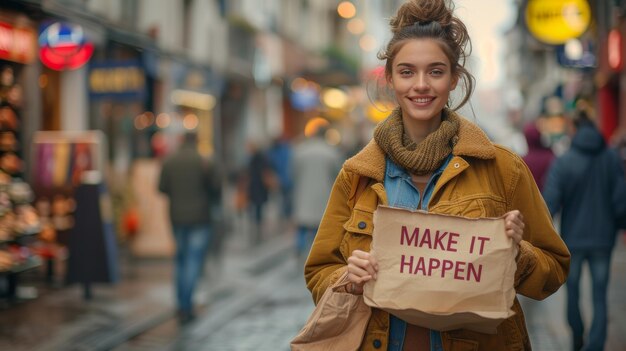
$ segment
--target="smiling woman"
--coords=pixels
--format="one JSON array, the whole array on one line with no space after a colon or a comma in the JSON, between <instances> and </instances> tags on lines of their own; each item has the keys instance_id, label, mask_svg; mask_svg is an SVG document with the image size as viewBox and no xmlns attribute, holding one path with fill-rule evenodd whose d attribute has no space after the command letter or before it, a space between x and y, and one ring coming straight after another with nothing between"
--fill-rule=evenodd
<instances>
[{"instance_id":1,"label":"smiling woman","mask_svg":"<svg viewBox=\"0 0 626 351\"><path fill-rule=\"evenodd\" d=\"M345 163L337 178L305 267L307 284L316 302L347 271L349 284L344 291L359 295L368 281L376 280L379 269L376 252L370 252L373 232L373 215L379 204L415 210L474 218L487 217L503 217L505 221L505 234L518 250L514 280L517 293L536 299L543 299L557 290L565 281L569 264L569 252L553 227L551 219L531 174L521 158L501 146L493 144L479 127L455 112L468 101L474 88L474 78L465 67L471 46L466 26L453 12L452 2L444 0L407 0L390 21L392 37L379 58L385 61L385 80L394 93L397 105L391 114L376 127L373 140L361 151ZM495 334L483 334L468 330L442 331L411 324L383 310L373 309L359 349L370 350L530 350L530 342L519 303L515 301L511 307L516 314L500 324ZM454 279L469 269L435 255L428 262L406 257L407 268L422 275L439 275ZM449 94L460 86L463 92L462 101L452 106ZM472 267L472 279L480 279L480 267ZM368 184L364 191L360 184Z\"/></svg>"}]
</instances>

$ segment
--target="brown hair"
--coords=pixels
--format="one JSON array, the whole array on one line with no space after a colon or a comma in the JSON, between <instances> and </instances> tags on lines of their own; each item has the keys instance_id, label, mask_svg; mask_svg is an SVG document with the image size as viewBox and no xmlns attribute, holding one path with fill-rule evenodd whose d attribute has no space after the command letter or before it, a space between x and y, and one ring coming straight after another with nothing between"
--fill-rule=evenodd
<instances>
[{"instance_id":1,"label":"brown hair","mask_svg":"<svg viewBox=\"0 0 626 351\"><path fill-rule=\"evenodd\" d=\"M427 38L436 40L451 63L452 73L463 80L464 90L463 100L453 109L456 110L461 107L469 100L474 88L475 77L465 68L465 62L471 51L471 43L467 29L463 22L453 15L454 6L450 0L409 0L398 9L396 15L390 19L390 25L393 36L383 51L378 54L379 59L386 60L385 69L385 75L388 79L391 75L393 61L398 52L407 40L422 38Z\"/></svg>"}]
</instances>

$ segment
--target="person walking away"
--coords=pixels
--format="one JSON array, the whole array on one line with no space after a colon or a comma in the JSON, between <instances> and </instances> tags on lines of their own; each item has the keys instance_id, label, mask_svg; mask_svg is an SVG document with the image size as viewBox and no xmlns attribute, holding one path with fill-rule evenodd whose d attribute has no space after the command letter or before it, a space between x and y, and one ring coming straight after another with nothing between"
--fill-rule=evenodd
<instances>
[{"instance_id":1,"label":"person walking away","mask_svg":"<svg viewBox=\"0 0 626 351\"><path fill-rule=\"evenodd\" d=\"M528 145L528 152L523 158L531 172L536 183L540 191L542 190L545 182L545 178L548 170L555 157L553 151L548 147L543 145L541 138L541 134L535 122L529 122L524 128L523 132Z\"/></svg>"},{"instance_id":2,"label":"person walking away","mask_svg":"<svg viewBox=\"0 0 626 351\"><path fill-rule=\"evenodd\" d=\"M335 182L323 217L305 266L305 279L315 302L319 301L327 288L347 272L346 293L361 295L366 281L377 279L378 263L370 251L373 229L373 214L379 204L473 218L494 217L505 218L505 234L518 249L514 282L516 293L535 299L543 299L556 291L566 280L569 262L569 252L553 227L551 218L532 176L521 157L501 146L493 144L479 127L454 111L470 99L475 80L464 65L468 55L469 35L465 25L453 12L453 2L444 0L406 0L391 19L391 39L379 56L385 63L385 77L398 105L385 120L377 125L373 139L356 155L346 161ZM516 314L501 323L493 335L464 329L439 331L412 324L382 310L373 308L359 350L371 351L382 350L437 350L456 351L531 350L530 341L519 302L515 299L512 309ZM450 101L451 93L461 81L464 92L458 102ZM369 181L368 186L356 195L363 176Z\"/></svg>"},{"instance_id":3,"label":"person walking away","mask_svg":"<svg viewBox=\"0 0 626 351\"><path fill-rule=\"evenodd\" d=\"M169 213L176 246L174 259L175 265L175 287L179 321L184 324L192 320L194 316L193 295L203 268L206 252L210 243L211 231L211 206L220 203L219 199L220 193L217 173L210 163L201 156L196 149L197 141L196 133L186 133L179 149L164 161L159 182L159 190L169 198Z\"/></svg>"},{"instance_id":4,"label":"person walking away","mask_svg":"<svg viewBox=\"0 0 626 351\"><path fill-rule=\"evenodd\" d=\"M254 142L249 142L248 146L250 157L248 164L247 175L247 189L249 204L253 219L253 224L251 242L253 246L260 243L263 235L264 215L265 205L269 198L270 187L274 185L276 177L266 156L262 149Z\"/></svg>"},{"instance_id":5,"label":"person walking away","mask_svg":"<svg viewBox=\"0 0 626 351\"><path fill-rule=\"evenodd\" d=\"M614 193L623 180L624 172L619 158L615 150L608 148L603 138L586 112L580 108L574 121L575 131L569 150L555 160L549 170L543 194L551 214L561 213L561 235L571 253L570 273L566 284L567 290L567 320L572 333L573 350L603 350L607 333L607 290L609 282L611 255L617 233L615 213ZM585 262L589 265L591 276L593 299L593 319L586 341L584 327L579 306L580 294L580 279L582 267Z\"/></svg>"},{"instance_id":6,"label":"person walking away","mask_svg":"<svg viewBox=\"0 0 626 351\"><path fill-rule=\"evenodd\" d=\"M272 144L268 151L268 159L277 177L281 198L281 212L283 220L288 221L292 216L292 190L293 186L292 181L291 167L292 157L292 148L289 142L282 138L276 138Z\"/></svg>"},{"instance_id":7,"label":"person walking away","mask_svg":"<svg viewBox=\"0 0 626 351\"><path fill-rule=\"evenodd\" d=\"M312 136L305 139L295 147L292 166L292 170L294 186L294 221L296 225L296 253L299 258L306 257L318 228L321 219L336 175L341 167L342 157L337 149L326 142L324 138L327 128L321 125Z\"/></svg>"}]
</instances>

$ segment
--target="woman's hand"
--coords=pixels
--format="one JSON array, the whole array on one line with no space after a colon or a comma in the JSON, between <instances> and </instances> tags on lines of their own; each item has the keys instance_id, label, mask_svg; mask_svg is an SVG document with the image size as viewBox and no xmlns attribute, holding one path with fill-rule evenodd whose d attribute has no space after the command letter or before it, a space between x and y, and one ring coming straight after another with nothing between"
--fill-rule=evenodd
<instances>
[{"instance_id":1,"label":"woman's hand","mask_svg":"<svg viewBox=\"0 0 626 351\"><path fill-rule=\"evenodd\" d=\"M348 273L348 279L350 282L346 287L346 291L353 294L363 294L363 285L368 281L372 279L376 280L378 268L378 264L372 254L361 250L354 250L348 260L348 265L347 269Z\"/></svg>"},{"instance_id":2,"label":"woman's hand","mask_svg":"<svg viewBox=\"0 0 626 351\"><path fill-rule=\"evenodd\" d=\"M518 210L514 210L505 214L504 218L505 220L505 231L506 235L512 239L515 243L519 245L520 241L522 240L523 232L525 226L523 217L522 213Z\"/></svg>"}]
</instances>

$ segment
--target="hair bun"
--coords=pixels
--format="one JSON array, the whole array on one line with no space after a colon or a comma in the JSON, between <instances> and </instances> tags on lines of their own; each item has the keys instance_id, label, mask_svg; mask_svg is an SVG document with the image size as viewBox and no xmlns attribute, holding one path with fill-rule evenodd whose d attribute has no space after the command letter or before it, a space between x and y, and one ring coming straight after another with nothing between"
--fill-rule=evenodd
<instances>
[{"instance_id":1,"label":"hair bun","mask_svg":"<svg viewBox=\"0 0 626 351\"><path fill-rule=\"evenodd\" d=\"M392 33L397 33L404 27L417 24L422 25L427 25L433 22L438 22L441 27L446 27L451 23L453 16L453 4L448 0L409 0L402 5L398 10L396 15L390 19L390 24Z\"/></svg>"}]
</instances>

